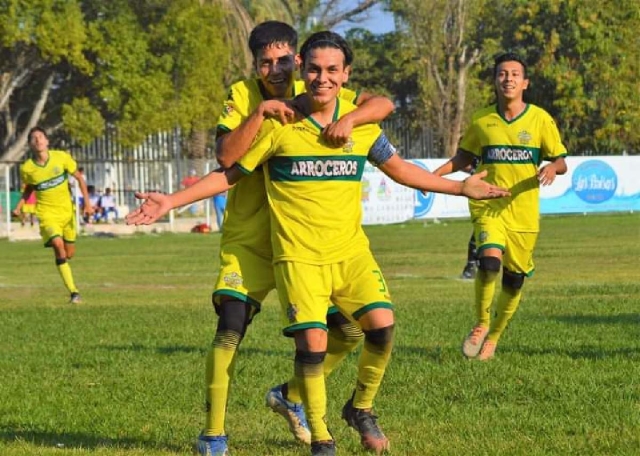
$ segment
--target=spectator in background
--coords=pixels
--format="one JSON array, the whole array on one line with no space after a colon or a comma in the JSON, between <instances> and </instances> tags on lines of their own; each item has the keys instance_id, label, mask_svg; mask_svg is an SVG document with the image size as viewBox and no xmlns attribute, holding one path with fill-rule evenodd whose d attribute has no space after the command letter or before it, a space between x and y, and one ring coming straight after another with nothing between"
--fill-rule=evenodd
<instances>
[{"instance_id":1,"label":"spectator in background","mask_svg":"<svg viewBox=\"0 0 640 456\"><path fill-rule=\"evenodd\" d=\"M119 217L117 208L114 196L112 193L111 188L106 187L104 194L100 198L99 203L101 215L101 220L107 223L109 222L109 214L112 213L114 214L114 220L117 221Z\"/></svg>"},{"instance_id":2,"label":"spectator in background","mask_svg":"<svg viewBox=\"0 0 640 456\"><path fill-rule=\"evenodd\" d=\"M185 189L191 186L200 180L195 169L191 169L188 175L183 178L181 182L181 188ZM189 206L189 211L193 217L197 214L198 204L194 203Z\"/></svg>"},{"instance_id":3,"label":"spectator in background","mask_svg":"<svg viewBox=\"0 0 640 456\"><path fill-rule=\"evenodd\" d=\"M89 195L88 202L89 200L88 206L90 209L90 214L87 214L87 211L85 210L84 223L91 224L99 221L101 217L100 196L96 192L94 184L87 186Z\"/></svg>"}]
</instances>

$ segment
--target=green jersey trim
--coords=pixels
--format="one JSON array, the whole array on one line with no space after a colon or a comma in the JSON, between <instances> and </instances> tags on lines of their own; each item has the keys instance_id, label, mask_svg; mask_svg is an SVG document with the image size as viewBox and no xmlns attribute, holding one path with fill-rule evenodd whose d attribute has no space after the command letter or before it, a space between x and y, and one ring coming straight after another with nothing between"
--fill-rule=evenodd
<instances>
[{"instance_id":1,"label":"green jersey trim","mask_svg":"<svg viewBox=\"0 0 640 456\"><path fill-rule=\"evenodd\" d=\"M540 164L541 162L540 148L536 147L531 147L512 145L492 145L488 146L484 146L482 150L482 164L492 164L505 163L517 165L518 164Z\"/></svg>"},{"instance_id":2,"label":"green jersey trim","mask_svg":"<svg viewBox=\"0 0 640 456\"><path fill-rule=\"evenodd\" d=\"M336 98L336 102L333 115L332 118L332 122L336 122L339 118L340 106L340 98ZM305 118L321 132L324 128L321 124L314 119L314 118L310 115Z\"/></svg>"},{"instance_id":3,"label":"green jersey trim","mask_svg":"<svg viewBox=\"0 0 640 456\"><path fill-rule=\"evenodd\" d=\"M500 111L498 106L497 104L495 105L496 111L499 116L506 124L510 124L515 122L524 116L529 110L530 105L531 104L527 103L522 113L510 120L506 119Z\"/></svg>"},{"instance_id":4,"label":"green jersey trim","mask_svg":"<svg viewBox=\"0 0 640 456\"><path fill-rule=\"evenodd\" d=\"M363 315L368 312L372 310L381 308L393 310L393 304L389 302L375 302L367 305L361 308L356 312L352 315L355 320L359 319Z\"/></svg>"},{"instance_id":5,"label":"green jersey trim","mask_svg":"<svg viewBox=\"0 0 640 456\"><path fill-rule=\"evenodd\" d=\"M258 312L261 308L261 304L258 300L253 299L245 294L233 290L225 289L215 290L213 294L214 297L225 296L229 297L234 298L242 302L249 304L258 309Z\"/></svg>"},{"instance_id":6,"label":"green jersey trim","mask_svg":"<svg viewBox=\"0 0 640 456\"><path fill-rule=\"evenodd\" d=\"M286 156L274 156L267 161L268 168L271 181L287 182L296 181L361 181L367 158L363 156L298 156L294 157Z\"/></svg>"},{"instance_id":7,"label":"green jersey trim","mask_svg":"<svg viewBox=\"0 0 640 456\"><path fill-rule=\"evenodd\" d=\"M282 331L284 335L288 337L292 337L297 331L314 328L322 329L327 330L327 325L323 323L319 322L309 322L305 323L296 324L289 326Z\"/></svg>"},{"instance_id":8,"label":"green jersey trim","mask_svg":"<svg viewBox=\"0 0 640 456\"><path fill-rule=\"evenodd\" d=\"M51 189L57 187L62 184L67 180L67 173L65 172L58 176L52 178L48 180L33 185L36 191L43 191Z\"/></svg>"}]
</instances>

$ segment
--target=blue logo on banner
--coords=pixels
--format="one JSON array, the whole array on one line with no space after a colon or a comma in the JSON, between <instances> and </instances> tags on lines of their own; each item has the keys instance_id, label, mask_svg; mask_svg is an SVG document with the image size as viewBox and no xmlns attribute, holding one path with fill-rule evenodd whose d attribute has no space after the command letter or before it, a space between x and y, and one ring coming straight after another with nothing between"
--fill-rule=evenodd
<instances>
[{"instance_id":1,"label":"blue logo on banner","mask_svg":"<svg viewBox=\"0 0 640 456\"><path fill-rule=\"evenodd\" d=\"M618 178L613 168L603 161L599 160L589 160L579 165L572 174L572 189L580 199L588 203L595 204L603 203L613 197L617 188Z\"/></svg>"},{"instance_id":2,"label":"blue logo on banner","mask_svg":"<svg viewBox=\"0 0 640 456\"><path fill-rule=\"evenodd\" d=\"M431 192L424 194L420 191L416 190L416 205L414 211L414 218L418 218L423 217L428 213L432 206L435 198L435 193ZM428 167L424 163L417 161L411 161L415 164L429 171Z\"/></svg>"}]
</instances>

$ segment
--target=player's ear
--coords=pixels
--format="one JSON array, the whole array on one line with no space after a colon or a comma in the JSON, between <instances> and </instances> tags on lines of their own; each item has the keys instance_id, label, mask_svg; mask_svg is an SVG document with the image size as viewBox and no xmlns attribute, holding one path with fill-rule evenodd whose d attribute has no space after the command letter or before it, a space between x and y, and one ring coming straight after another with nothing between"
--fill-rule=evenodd
<instances>
[{"instance_id":1,"label":"player's ear","mask_svg":"<svg viewBox=\"0 0 640 456\"><path fill-rule=\"evenodd\" d=\"M523 81L523 90L527 90L529 85L529 79L527 78L526 77Z\"/></svg>"},{"instance_id":2,"label":"player's ear","mask_svg":"<svg viewBox=\"0 0 640 456\"><path fill-rule=\"evenodd\" d=\"M348 65L344 67L343 78L342 82L345 83L348 81L350 73L352 69L350 65Z\"/></svg>"},{"instance_id":3,"label":"player's ear","mask_svg":"<svg viewBox=\"0 0 640 456\"><path fill-rule=\"evenodd\" d=\"M301 69L302 59L299 53L296 53L294 57L294 61L296 69Z\"/></svg>"}]
</instances>

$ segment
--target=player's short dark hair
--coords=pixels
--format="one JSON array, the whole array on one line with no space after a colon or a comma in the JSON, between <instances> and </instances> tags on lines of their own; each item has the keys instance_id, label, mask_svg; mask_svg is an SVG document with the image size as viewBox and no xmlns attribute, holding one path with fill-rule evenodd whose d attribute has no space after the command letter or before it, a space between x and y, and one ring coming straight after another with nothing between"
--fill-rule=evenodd
<instances>
[{"instance_id":1,"label":"player's short dark hair","mask_svg":"<svg viewBox=\"0 0 640 456\"><path fill-rule=\"evenodd\" d=\"M353 52L346 40L337 33L329 31L321 31L313 34L304 42L300 50L300 54L303 67L310 50L321 48L333 48L341 50L344 55L344 60L345 66L351 65L353 58Z\"/></svg>"},{"instance_id":2,"label":"player's short dark hair","mask_svg":"<svg viewBox=\"0 0 640 456\"><path fill-rule=\"evenodd\" d=\"M278 21L270 20L258 24L251 32L249 38L249 47L254 58L255 59L260 51L276 43L288 44L294 51L297 49L298 37L296 30L288 24Z\"/></svg>"},{"instance_id":3,"label":"player's short dark hair","mask_svg":"<svg viewBox=\"0 0 640 456\"><path fill-rule=\"evenodd\" d=\"M509 61L514 61L520 63L523 67L523 75L526 79L527 75L527 65L524 59L517 53L513 51L506 51L495 56L494 61L494 68L493 72L494 78L497 76L498 68L501 63Z\"/></svg>"},{"instance_id":4,"label":"player's short dark hair","mask_svg":"<svg viewBox=\"0 0 640 456\"><path fill-rule=\"evenodd\" d=\"M42 128L38 126L34 126L36 127L31 128L28 133L28 141L31 141L32 134L36 132L40 132L41 133L48 139L48 136L45 130Z\"/></svg>"}]
</instances>

